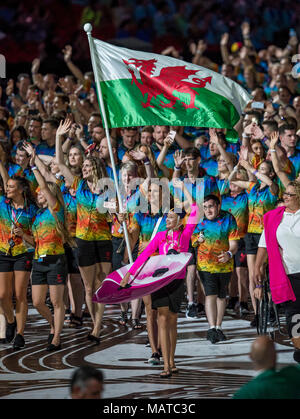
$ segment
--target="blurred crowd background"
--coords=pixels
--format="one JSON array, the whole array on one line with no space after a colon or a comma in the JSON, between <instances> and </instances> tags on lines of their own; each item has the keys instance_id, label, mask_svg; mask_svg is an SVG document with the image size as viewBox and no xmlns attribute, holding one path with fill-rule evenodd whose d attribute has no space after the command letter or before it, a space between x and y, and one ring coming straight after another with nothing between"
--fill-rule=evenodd
<instances>
[{"instance_id":1,"label":"blurred crowd background","mask_svg":"<svg viewBox=\"0 0 300 419\"><path fill-rule=\"evenodd\" d=\"M33 58L40 57L42 61L42 72L67 73L67 68L63 64L62 48L67 44L71 44L73 48L73 61L79 63L84 71L89 67L89 51L85 32L81 29L85 22L91 22L94 28L93 35L97 38L137 49L159 53L172 44L184 59L190 60L191 54L189 45L203 38L207 46L206 54L214 61L220 64L219 44L223 33L229 33L229 44L242 42L241 23L247 20L251 26L251 40L256 49L267 48L271 43L283 48L291 28L295 28L299 36L300 20L300 2L288 0L277 1L267 0L209 0L205 1L195 0L184 1L180 0L47 0L40 1L29 0L24 1L8 0L0 4L0 51L6 58L10 77L13 77L20 72L20 64L25 72L29 72Z\"/></svg>"}]
</instances>

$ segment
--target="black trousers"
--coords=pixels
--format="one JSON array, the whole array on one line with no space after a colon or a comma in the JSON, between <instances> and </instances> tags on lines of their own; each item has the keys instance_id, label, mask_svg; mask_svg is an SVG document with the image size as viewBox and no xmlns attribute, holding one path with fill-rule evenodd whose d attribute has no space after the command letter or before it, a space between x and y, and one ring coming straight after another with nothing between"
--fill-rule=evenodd
<instances>
[{"instance_id":1,"label":"black trousers","mask_svg":"<svg viewBox=\"0 0 300 419\"><path fill-rule=\"evenodd\" d=\"M288 275L288 277L290 280L296 299L294 302L290 301L284 303L285 312L288 331L290 338L296 337L295 333L299 333L297 334L300 335L300 273L292 274ZM299 316L295 316L296 314ZM296 326L297 324L298 322L298 326ZM293 319L294 316L296 317Z\"/></svg>"}]
</instances>

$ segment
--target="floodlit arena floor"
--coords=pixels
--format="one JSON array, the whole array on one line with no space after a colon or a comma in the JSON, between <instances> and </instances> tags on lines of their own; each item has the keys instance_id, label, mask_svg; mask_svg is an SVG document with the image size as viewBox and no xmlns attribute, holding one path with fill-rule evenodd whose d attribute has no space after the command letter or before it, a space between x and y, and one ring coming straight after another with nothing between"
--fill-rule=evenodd
<instances>
[{"instance_id":1,"label":"floodlit arena floor","mask_svg":"<svg viewBox=\"0 0 300 419\"><path fill-rule=\"evenodd\" d=\"M46 351L46 342L49 332L48 325L34 309L30 308L25 334L26 345L24 349L14 352L10 344L0 346L0 398L19 399L63 399L69 396L68 385L71 374L75 368L84 365L89 365L102 369L105 379L104 398L148 398L152 399L201 398L230 398L237 389L252 378L254 374L248 354L251 344L257 335L255 329L249 326L249 316L242 319L234 312L227 312L223 324L223 330L229 340L214 345L206 340L207 323L206 317L202 316L195 320L186 319L183 305L178 324L178 340L176 354L176 363L180 373L168 379L158 377L163 366L152 366L146 362L151 355L151 349L145 346L147 335L145 327L141 330L133 330L130 323L126 326L120 326L118 322L120 311L119 306L107 306L105 310L101 344L96 346L85 338L90 330L90 321L86 321L81 329L63 329L62 338L62 349L54 354ZM287 336L276 332L275 337L279 368L293 363L293 349ZM141 323L146 324L144 315Z\"/></svg>"}]
</instances>

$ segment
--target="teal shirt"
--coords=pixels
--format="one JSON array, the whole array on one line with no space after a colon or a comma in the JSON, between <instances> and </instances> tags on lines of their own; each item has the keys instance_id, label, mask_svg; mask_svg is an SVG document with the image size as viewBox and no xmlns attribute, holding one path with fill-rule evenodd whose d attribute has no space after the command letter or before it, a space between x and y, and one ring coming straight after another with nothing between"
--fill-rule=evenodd
<instances>
[{"instance_id":1,"label":"teal shirt","mask_svg":"<svg viewBox=\"0 0 300 419\"><path fill-rule=\"evenodd\" d=\"M239 389L233 396L234 399L300 399L300 367L292 365L284 368L278 371L271 369L263 372Z\"/></svg>"}]
</instances>

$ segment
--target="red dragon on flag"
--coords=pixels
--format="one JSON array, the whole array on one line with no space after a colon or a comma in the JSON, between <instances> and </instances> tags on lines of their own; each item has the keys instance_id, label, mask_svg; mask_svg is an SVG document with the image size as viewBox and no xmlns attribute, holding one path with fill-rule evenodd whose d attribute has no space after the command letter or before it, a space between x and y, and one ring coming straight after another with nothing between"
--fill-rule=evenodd
<instances>
[{"instance_id":1,"label":"red dragon on flag","mask_svg":"<svg viewBox=\"0 0 300 419\"><path fill-rule=\"evenodd\" d=\"M123 61L132 77L132 85L134 82L141 92L144 98L147 94L147 101L142 103L143 108L155 106L151 102L152 98L161 95L169 102L167 103L161 100L158 105L164 108L174 108L177 100L181 103L183 107L187 109L189 108L200 109L195 106L195 99L198 92L192 89L205 87L207 83L211 83L212 76L201 78L194 78L191 82L185 81L190 75L194 75L200 70L190 70L185 67L187 66L164 67L158 76L153 76L154 71L156 68L156 59L145 60L130 58L128 61L123 59ZM183 102L177 97L172 94L177 91L178 92L190 94L190 105ZM141 78L141 82L137 79L133 69L129 67L133 65L138 69Z\"/></svg>"}]
</instances>

